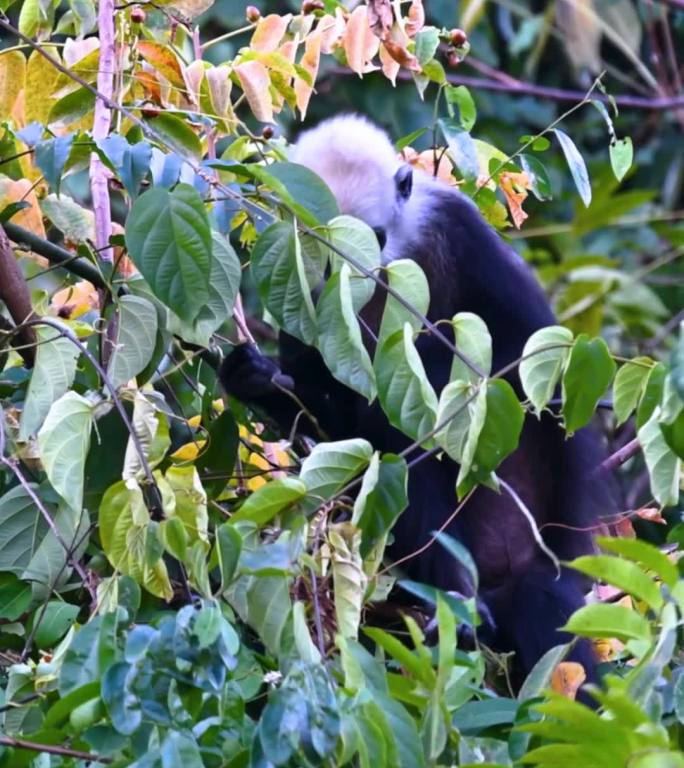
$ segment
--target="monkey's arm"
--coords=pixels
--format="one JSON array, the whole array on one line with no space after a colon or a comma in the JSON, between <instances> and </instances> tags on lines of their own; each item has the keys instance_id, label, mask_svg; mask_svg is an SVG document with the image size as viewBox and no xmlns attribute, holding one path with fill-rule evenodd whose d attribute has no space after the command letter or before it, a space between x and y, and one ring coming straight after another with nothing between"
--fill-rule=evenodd
<instances>
[{"instance_id":1,"label":"monkey's arm","mask_svg":"<svg viewBox=\"0 0 684 768\"><path fill-rule=\"evenodd\" d=\"M357 423L359 396L333 378L317 350L304 344L288 334L280 333L280 361L276 362L260 353L253 344L238 345L224 361L219 372L219 378L226 392L237 399L258 409L275 422L285 437L289 435L296 424L296 432L317 439L339 439L352 435Z\"/></svg>"}]
</instances>

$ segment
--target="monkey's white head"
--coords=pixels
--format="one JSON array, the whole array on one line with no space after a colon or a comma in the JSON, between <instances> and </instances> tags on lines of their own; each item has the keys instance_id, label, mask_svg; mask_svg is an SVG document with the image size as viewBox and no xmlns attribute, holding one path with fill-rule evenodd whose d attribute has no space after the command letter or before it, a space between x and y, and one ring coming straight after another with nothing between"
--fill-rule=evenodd
<instances>
[{"instance_id":1,"label":"monkey's white head","mask_svg":"<svg viewBox=\"0 0 684 768\"><path fill-rule=\"evenodd\" d=\"M303 133L294 147L290 159L311 169L324 180L336 197L341 212L362 219L385 239L397 228L399 210L411 193L412 177L410 167L402 164L387 134L360 115L345 115L324 121L316 127Z\"/></svg>"}]
</instances>

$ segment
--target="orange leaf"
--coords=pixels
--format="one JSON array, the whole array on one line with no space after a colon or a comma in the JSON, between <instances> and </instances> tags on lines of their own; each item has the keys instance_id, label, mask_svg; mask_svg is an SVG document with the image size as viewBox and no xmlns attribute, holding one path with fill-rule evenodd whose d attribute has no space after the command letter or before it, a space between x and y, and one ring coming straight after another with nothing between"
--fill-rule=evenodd
<instances>
[{"instance_id":1,"label":"orange leaf","mask_svg":"<svg viewBox=\"0 0 684 768\"><path fill-rule=\"evenodd\" d=\"M420 71L421 69L420 65L416 57L407 50L405 46L392 40L388 39L382 43L391 57L401 66L409 70Z\"/></svg>"},{"instance_id":2,"label":"orange leaf","mask_svg":"<svg viewBox=\"0 0 684 768\"><path fill-rule=\"evenodd\" d=\"M636 516L641 519L660 524L667 524L667 521L663 517L659 508L647 507L636 510Z\"/></svg>"},{"instance_id":3,"label":"orange leaf","mask_svg":"<svg viewBox=\"0 0 684 768\"><path fill-rule=\"evenodd\" d=\"M301 78L295 79L294 88L296 96L297 106L301 114L301 120L305 118L308 105L311 96L318 71L320 59L321 47L321 33L317 29L308 36L305 43L305 51L300 64L311 76L312 84L310 85Z\"/></svg>"},{"instance_id":4,"label":"orange leaf","mask_svg":"<svg viewBox=\"0 0 684 768\"><path fill-rule=\"evenodd\" d=\"M425 23L425 14L422 2L422 0L413 0L409 9L405 26L405 30L407 35L412 38L422 29Z\"/></svg>"},{"instance_id":5,"label":"orange leaf","mask_svg":"<svg viewBox=\"0 0 684 768\"><path fill-rule=\"evenodd\" d=\"M447 154L439 146L436 150L430 149L418 153L410 147L407 147L402 150L401 156L404 161L432 176L436 175L441 180L452 185L456 185L456 180L452 173L453 165ZM435 161L437 161L437 172L435 175Z\"/></svg>"},{"instance_id":6,"label":"orange leaf","mask_svg":"<svg viewBox=\"0 0 684 768\"><path fill-rule=\"evenodd\" d=\"M276 14L271 14L260 19L253 34L250 44L250 48L254 51L265 53L269 53L275 51L286 32L292 16L291 14L280 16Z\"/></svg>"},{"instance_id":7,"label":"orange leaf","mask_svg":"<svg viewBox=\"0 0 684 768\"><path fill-rule=\"evenodd\" d=\"M260 61L248 61L236 66L235 69L251 110L257 119L262 122L273 122L273 108L270 90L270 78L267 70Z\"/></svg>"},{"instance_id":8,"label":"orange leaf","mask_svg":"<svg viewBox=\"0 0 684 768\"><path fill-rule=\"evenodd\" d=\"M624 650L624 645L616 639L612 638L598 638L592 640L592 646L599 663L607 662L612 660Z\"/></svg>"},{"instance_id":9,"label":"orange leaf","mask_svg":"<svg viewBox=\"0 0 684 768\"><path fill-rule=\"evenodd\" d=\"M552 675L551 682L551 686L553 690L570 699L574 699L579 688L586 679L586 674L582 665L576 662L565 661L557 665Z\"/></svg>"},{"instance_id":10,"label":"orange leaf","mask_svg":"<svg viewBox=\"0 0 684 768\"><path fill-rule=\"evenodd\" d=\"M400 65L390 54L384 44L380 44L379 55L383 74L389 79L393 86L396 86L396 78L400 69Z\"/></svg>"},{"instance_id":11,"label":"orange leaf","mask_svg":"<svg viewBox=\"0 0 684 768\"><path fill-rule=\"evenodd\" d=\"M145 92L151 100L158 104L161 104L161 87L158 79L154 73L143 69L139 69L135 76L136 81L142 86Z\"/></svg>"},{"instance_id":12,"label":"orange leaf","mask_svg":"<svg viewBox=\"0 0 684 768\"><path fill-rule=\"evenodd\" d=\"M53 296L50 303L51 308L62 317L76 318L99 306L99 298L98 293L94 286L89 282L84 280L57 292Z\"/></svg>"},{"instance_id":13,"label":"orange leaf","mask_svg":"<svg viewBox=\"0 0 684 768\"><path fill-rule=\"evenodd\" d=\"M343 38L343 44L349 68L361 76L364 73L377 69L370 63L378 50L380 41L371 31L368 20L367 6L358 6L350 16Z\"/></svg>"},{"instance_id":14,"label":"orange leaf","mask_svg":"<svg viewBox=\"0 0 684 768\"><path fill-rule=\"evenodd\" d=\"M342 37L345 31L346 25L342 11L338 6L335 16L326 15L321 18L317 26L317 31L321 31L321 52L325 54L331 54L339 45Z\"/></svg>"},{"instance_id":15,"label":"orange leaf","mask_svg":"<svg viewBox=\"0 0 684 768\"><path fill-rule=\"evenodd\" d=\"M0 179L0 210L11 203L23 201L29 203L30 207L18 211L12 218L12 222L45 239L46 235L41 212L35 190L30 180L26 179L13 180L6 177Z\"/></svg>"},{"instance_id":16,"label":"orange leaf","mask_svg":"<svg viewBox=\"0 0 684 768\"><path fill-rule=\"evenodd\" d=\"M199 97L201 84L204 78L205 70L204 62L198 58L186 67L183 67L183 75L185 84L192 104L197 107L199 106Z\"/></svg>"},{"instance_id":17,"label":"orange leaf","mask_svg":"<svg viewBox=\"0 0 684 768\"><path fill-rule=\"evenodd\" d=\"M501 172L499 180L499 185L505 196L508 204L515 227L519 229L523 222L529 216L522 210L522 205L528 195L527 190L531 189L531 183L526 173L524 172L515 173L511 172Z\"/></svg>"},{"instance_id":18,"label":"orange leaf","mask_svg":"<svg viewBox=\"0 0 684 768\"><path fill-rule=\"evenodd\" d=\"M185 90L185 83L180 64L175 54L172 50L162 44L150 41L140 41L135 45L135 50L160 74L173 85L184 90Z\"/></svg>"}]
</instances>

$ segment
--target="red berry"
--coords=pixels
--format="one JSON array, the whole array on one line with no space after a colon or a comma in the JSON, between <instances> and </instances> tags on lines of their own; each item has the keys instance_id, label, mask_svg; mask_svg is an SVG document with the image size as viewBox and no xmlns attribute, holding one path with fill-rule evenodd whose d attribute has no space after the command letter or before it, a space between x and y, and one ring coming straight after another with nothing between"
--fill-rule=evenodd
<instances>
[{"instance_id":1,"label":"red berry","mask_svg":"<svg viewBox=\"0 0 684 768\"><path fill-rule=\"evenodd\" d=\"M142 8L138 7L134 7L131 11L130 17L132 22L137 23L144 23L146 19L146 13Z\"/></svg>"},{"instance_id":2,"label":"red berry","mask_svg":"<svg viewBox=\"0 0 684 768\"><path fill-rule=\"evenodd\" d=\"M274 129L271 125L267 125L263 127L262 132L262 136L265 140L269 140L273 137L274 133Z\"/></svg>"},{"instance_id":3,"label":"red berry","mask_svg":"<svg viewBox=\"0 0 684 768\"><path fill-rule=\"evenodd\" d=\"M454 45L458 47L462 47L468 40L467 35L462 29L456 28L450 31L449 36L450 42Z\"/></svg>"},{"instance_id":4,"label":"red berry","mask_svg":"<svg viewBox=\"0 0 684 768\"><path fill-rule=\"evenodd\" d=\"M301 10L304 15L308 15L317 11L324 11L325 7L324 3L320 0L304 0L301 6Z\"/></svg>"},{"instance_id":5,"label":"red berry","mask_svg":"<svg viewBox=\"0 0 684 768\"><path fill-rule=\"evenodd\" d=\"M159 116L160 112L159 108L151 105L147 105L142 108L141 112L144 118L149 119Z\"/></svg>"},{"instance_id":6,"label":"red berry","mask_svg":"<svg viewBox=\"0 0 684 768\"><path fill-rule=\"evenodd\" d=\"M248 5L245 10L247 20L251 23L257 23L261 17L261 12L256 6Z\"/></svg>"}]
</instances>

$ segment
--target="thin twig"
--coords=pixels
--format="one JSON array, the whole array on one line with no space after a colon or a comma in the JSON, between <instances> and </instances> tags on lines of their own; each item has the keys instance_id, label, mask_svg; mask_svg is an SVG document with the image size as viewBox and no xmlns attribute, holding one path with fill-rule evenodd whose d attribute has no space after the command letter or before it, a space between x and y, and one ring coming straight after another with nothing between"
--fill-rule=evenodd
<instances>
[{"instance_id":1,"label":"thin twig","mask_svg":"<svg viewBox=\"0 0 684 768\"><path fill-rule=\"evenodd\" d=\"M600 472L608 472L612 471L625 463L639 452L641 446L637 437L629 442L613 453L600 464L598 470Z\"/></svg>"}]
</instances>

